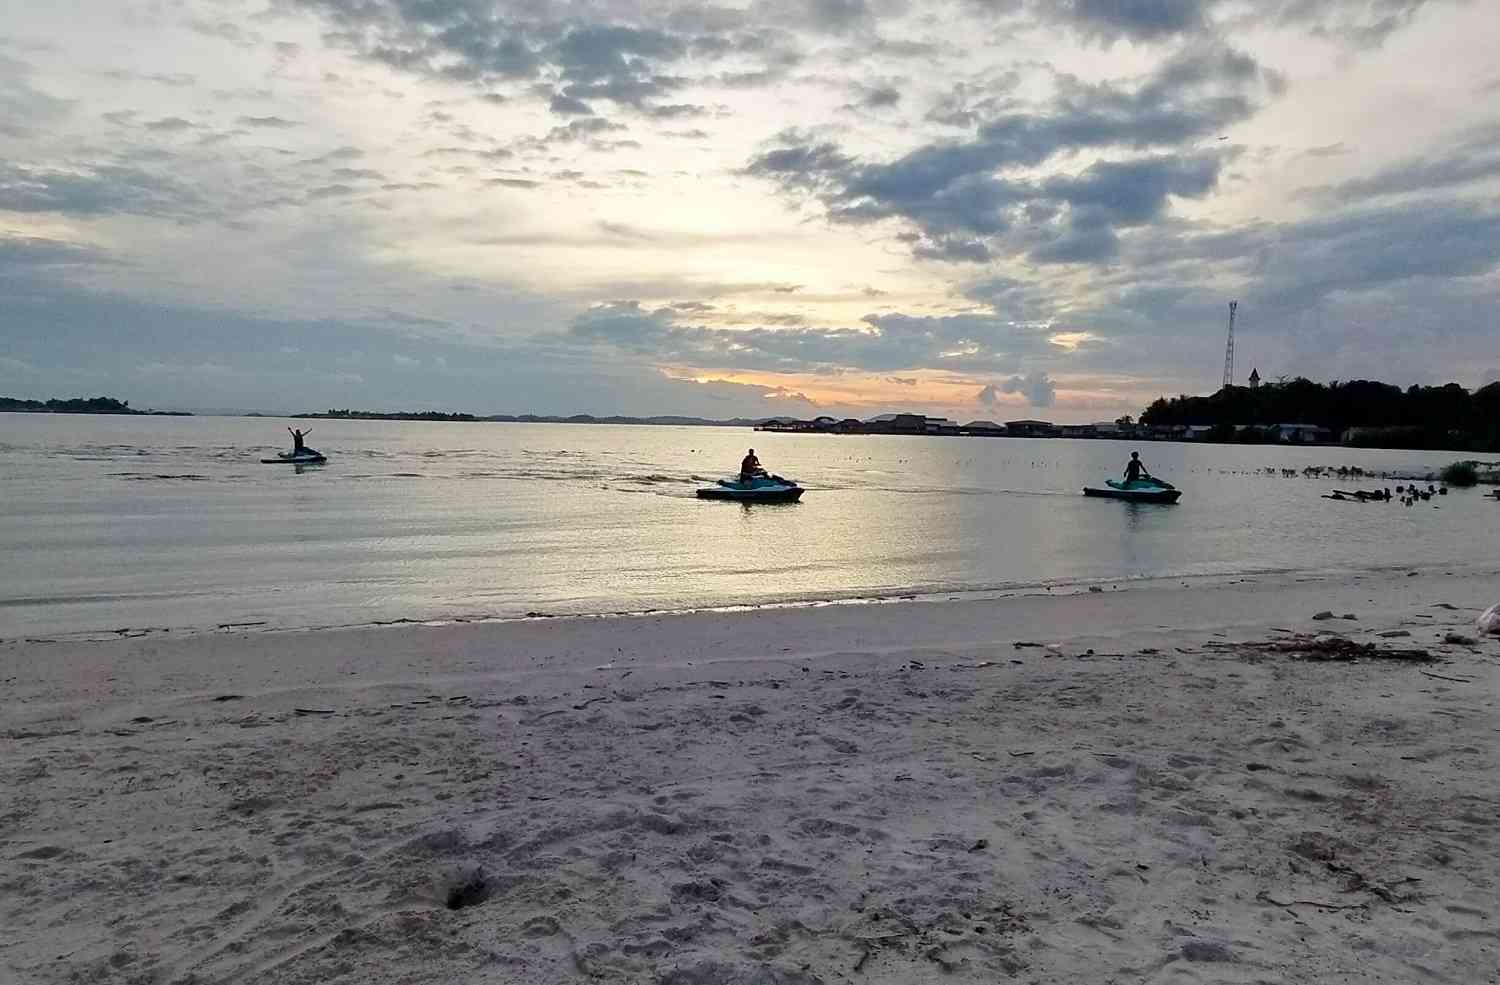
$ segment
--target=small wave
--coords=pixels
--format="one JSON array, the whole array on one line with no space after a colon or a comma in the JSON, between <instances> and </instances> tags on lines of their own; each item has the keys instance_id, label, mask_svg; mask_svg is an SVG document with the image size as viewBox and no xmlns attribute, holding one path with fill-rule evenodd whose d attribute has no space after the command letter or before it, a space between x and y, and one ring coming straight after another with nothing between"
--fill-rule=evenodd
<instances>
[{"instance_id":1,"label":"small wave","mask_svg":"<svg viewBox=\"0 0 1500 985\"><path fill-rule=\"evenodd\" d=\"M112 473L128 481L180 480L185 481L207 481L209 477L204 475L196 474L148 474L126 473Z\"/></svg>"},{"instance_id":2,"label":"small wave","mask_svg":"<svg viewBox=\"0 0 1500 985\"><path fill-rule=\"evenodd\" d=\"M620 481L649 485L662 484L678 484L705 481L696 477L686 477L655 473L621 477Z\"/></svg>"}]
</instances>

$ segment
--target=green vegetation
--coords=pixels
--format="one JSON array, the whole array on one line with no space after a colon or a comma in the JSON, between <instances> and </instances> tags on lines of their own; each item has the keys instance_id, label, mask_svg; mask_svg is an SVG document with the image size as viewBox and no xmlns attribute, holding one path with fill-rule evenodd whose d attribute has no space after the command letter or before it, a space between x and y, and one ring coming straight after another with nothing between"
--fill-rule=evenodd
<instances>
[{"instance_id":1,"label":"green vegetation","mask_svg":"<svg viewBox=\"0 0 1500 985\"><path fill-rule=\"evenodd\" d=\"M128 402L106 397L60 399L52 399L45 402L0 396L0 412L18 412L137 415L148 413L131 409Z\"/></svg>"},{"instance_id":2,"label":"green vegetation","mask_svg":"<svg viewBox=\"0 0 1500 985\"><path fill-rule=\"evenodd\" d=\"M450 421L471 422L481 419L472 414L464 413L447 413L431 411L415 412L386 412L331 408L322 414L313 413L293 415L294 418L329 419L385 420L422 421Z\"/></svg>"},{"instance_id":3,"label":"green vegetation","mask_svg":"<svg viewBox=\"0 0 1500 985\"><path fill-rule=\"evenodd\" d=\"M1440 472L1440 480L1446 484L1457 487L1467 487L1475 485L1478 481L1479 476L1475 463L1467 461L1458 461L1447 466Z\"/></svg>"},{"instance_id":4,"label":"green vegetation","mask_svg":"<svg viewBox=\"0 0 1500 985\"><path fill-rule=\"evenodd\" d=\"M1500 383L1492 383L1472 393L1457 384L1403 389L1390 384L1362 380L1321 384L1301 378L1264 384L1256 388L1229 386L1210 396L1184 396L1157 399L1140 417L1144 426L1203 425L1214 427L1223 440L1257 439L1253 432L1234 432L1235 425L1306 424L1328 429L1347 445L1421 449L1444 448L1465 451L1500 451Z\"/></svg>"}]
</instances>

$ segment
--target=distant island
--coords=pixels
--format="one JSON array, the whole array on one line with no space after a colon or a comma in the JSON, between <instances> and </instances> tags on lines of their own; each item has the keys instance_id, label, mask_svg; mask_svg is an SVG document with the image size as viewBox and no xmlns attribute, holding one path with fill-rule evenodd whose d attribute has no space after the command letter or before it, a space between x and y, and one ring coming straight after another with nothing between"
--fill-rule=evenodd
<instances>
[{"instance_id":1,"label":"distant island","mask_svg":"<svg viewBox=\"0 0 1500 985\"><path fill-rule=\"evenodd\" d=\"M385 411L338 409L291 415L295 419L725 427L799 433L1106 439L1257 444L1288 444L1486 452L1500 452L1500 381L1471 392L1459 385L1401 387L1381 382L1360 380L1322 384L1303 378L1262 383L1256 373L1248 386L1227 386L1208 396L1183 395L1155 400L1137 420L1130 416L1087 424L1056 424L1047 420L959 421L913 413L889 413L863 419L822 416L806 420L787 416L717 419L677 415L623 416L508 414L486 415L432 411ZM156 416L192 416L185 412L138 410L112 397L35 400L0 397L0 412Z\"/></svg>"},{"instance_id":2,"label":"distant island","mask_svg":"<svg viewBox=\"0 0 1500 985\"><path fill-rule=\"evenodd\" d=\"M130 407L129 402L107 397L56 399L40 401L0 396L0 412L78 414L153 416L193 416L187 412L173 411L137 410Z\"/></svg>"},{"instance_id":3,"label":"distant island","mask_svg":"<svg viewBox=\"0 0 1500 985\"><path fill-rule=\"evenodd\" d=\"M1400 386L1372 381L1318 383L1302 378L1260 384L1257 372L1248 386L1228 386L1209 396L1160 397L1136 419L1128 415L1113 420L1084 424L1057 424L1046 420L960 421L912 413L888 413L865 419L824 416L808 419L788 417L709 419L682 416L478 415L463 413L340 410L294 415L299 418L326 419L737 427L795 433L1101 439L1259 444L1330 445L1500 453L1500 382L1470 392L1454 382L1440 387Z\"/></svg>"},{"instance_id":4,"label":"distant island","mask_svg":"<svg viewBox=\"0 0 1500 985\"><path fill-rule=\"evenodd\" d=\"M295 419L337 419L415 421L591 424L627 425L753 427L765 423L766 419L739 418L719 420L669 415L645 417L617 416L598 417L585 414L565 416L524 414L520 415L481 415L427 411L384 412L380 411L330 409L324 412L290 415Z\"/></svg>"}]
</instances>

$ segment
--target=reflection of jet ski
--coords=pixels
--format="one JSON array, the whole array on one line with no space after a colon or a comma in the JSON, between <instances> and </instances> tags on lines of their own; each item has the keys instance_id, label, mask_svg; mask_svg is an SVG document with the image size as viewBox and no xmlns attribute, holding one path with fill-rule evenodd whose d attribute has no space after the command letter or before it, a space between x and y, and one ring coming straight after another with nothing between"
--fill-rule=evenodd
<instances>
[{"instance_id":1,"label":"reflection of jet ski","mask_svg":"<svg viewBox=\"0 0 1500 985\"><path fill-rule=\"evenodd\" d=\"M1086 487L1083 491L1085 496L1111 498L1135 502L1156 503L1175 503L1182 493L1170 484L1153 478L1143 478L1126 482L1118 480L1106 480L1106 488Z\"/></svg>"},{"instance_id":2,"label":"reflection of jet ski","mask_svg":"<svg viewBox=\"0 0 1500 985\"><path fill-rule=\"evenodd\" d=\"M274 458L267 458L261 459L261 464L320 464L327 462L327 457L314 449L305 447L295 452L288 452L280 453Z\"/></svg>"},{"instance_id":3,"label":"reflection of jet ski","mask_svg":"<svg viewBox=\"0 0 1500 985\"><path fill-rule=\"evenodd\" d=\"M738 480L719 480L715 486L696 489L696 496L705 499L730 500L748 503L779 503L796 502L805 491L795 482L776 475L758 475L745 482Z\"/></svg>"}]
</instances>

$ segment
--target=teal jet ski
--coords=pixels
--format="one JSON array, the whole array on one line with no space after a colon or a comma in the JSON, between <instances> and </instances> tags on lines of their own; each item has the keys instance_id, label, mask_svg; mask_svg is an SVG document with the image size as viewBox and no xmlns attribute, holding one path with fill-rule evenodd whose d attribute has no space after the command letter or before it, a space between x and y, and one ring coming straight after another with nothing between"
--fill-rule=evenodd
<instances>
[{"instance_id":1,"label":"teal jet ski","mask_svg":"<svg viewBox=\"0 0 1500 985\"><path fill-rule=\"evenodd\" d=\"M1085 487L1083 491L1085 496L1091 497L1110 498L1133 502L1150 503L1175 503L1182 493L1169 483L1155 478L1141 478L1132 481L1106 480L1105 487Z\"/></svg>"},{"instance_id":2,"label":"teal jet ski","mask_svg":"<svg viewBox=\"0 0 1500 985\"><path fill-rule=\"evenodd\" d=\"M311 448L305 447L297 451L286 453L280 453L274 458L264 458L260 460L262 464L321 464L326 463L327 457Z\"/></svg>"},{"instance_id":3,"label":"teal jet ski","mask_svg":"<svg viewBox=\"0 0 1500 985\"><path fill-rule=\"evenodd\" d=\"M696 496L702 499L729 500L747 503L786 503L798 501L805 490L795 482L776 475L757 475L747 481L723 479L718 481L715 486L696 489Z\"/></svg>"}]
</instances>

